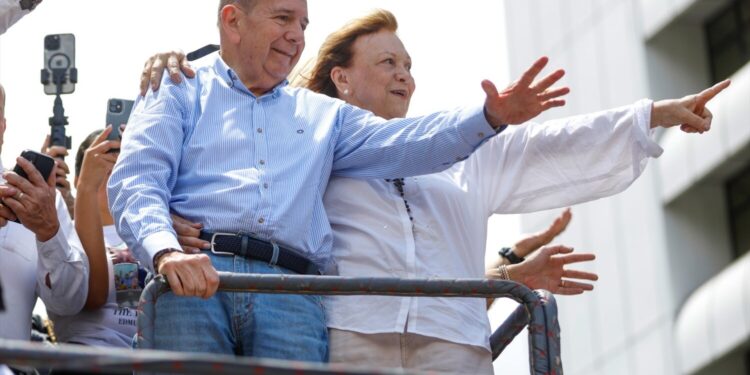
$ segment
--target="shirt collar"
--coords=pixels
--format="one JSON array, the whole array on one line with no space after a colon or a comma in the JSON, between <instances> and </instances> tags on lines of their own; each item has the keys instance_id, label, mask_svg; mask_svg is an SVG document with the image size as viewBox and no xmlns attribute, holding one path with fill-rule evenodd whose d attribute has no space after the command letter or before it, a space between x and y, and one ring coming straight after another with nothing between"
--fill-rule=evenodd
<instances>
[{"instance_id":1,"label":"shirt collar","mask_svg":"<svg viewBox=\"0 0 750 375\"><path fill-rule=\"evenodd\" d=\"M226 64L220 54L216 53L214 68L217 74L226 82L229 87L236 88L255 97L255 95L245 86L231 67ZM275 86L271 91L266 93L261 98L267 97L272 98L277 98L281 95L281 90L286 87L290 82L286 79Z\"/></svg>"}]
</instances>

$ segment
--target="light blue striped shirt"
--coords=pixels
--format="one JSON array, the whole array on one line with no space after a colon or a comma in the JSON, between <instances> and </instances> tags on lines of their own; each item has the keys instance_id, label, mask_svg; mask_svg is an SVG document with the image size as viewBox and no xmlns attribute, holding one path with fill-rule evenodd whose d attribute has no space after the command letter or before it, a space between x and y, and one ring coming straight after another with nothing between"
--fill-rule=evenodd
<instances>
[{"instance_id":1,"label":"light blue striped shirt","mask_svg":"<svg viewBox=\"0 0 750 375\"><path fill-rule=\"evenodd\" d=\"M387 121L342 101L304 89L291 88L284 82L259 98L251 93L216 53L208 65L197 69L196 77L175 85L166 76L158 92L150 93L136 104L123 139L121 153L108 183L109 202L118 231L144 265L152 269L152 257L163 249L180 247L169 216L171 211L189 220L202 223L207 231L251 234L301 251L322 268L328 267L333 235L321 200L331 175L368 179L398 177L434 173L464 159L496 132L486 121L482 106L436 113L422 117Z\"/></svg>"}]
</instances>

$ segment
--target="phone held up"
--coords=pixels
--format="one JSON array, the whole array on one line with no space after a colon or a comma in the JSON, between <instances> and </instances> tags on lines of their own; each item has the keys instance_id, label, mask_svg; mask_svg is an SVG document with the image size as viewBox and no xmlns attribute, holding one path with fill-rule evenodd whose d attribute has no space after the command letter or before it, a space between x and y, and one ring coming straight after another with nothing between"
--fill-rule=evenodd
<instances>
[{"instance_id":1,"label":"phone held up","mask_svg":"<svg viewBox=\"0 0 750 375\"><path fill-rule=\"evenodd\" d=\"M40 173L45 182L48 179L54 167L55 163L54 159L51 157L32 150L25 150L21 153L21 157L31 162ZM13 170L13 172L26 179L30 179L21 166L16 165Z\"/></svg>"},{"instance_id":2,"label":"phone held up","mask_svg":"<svg viewBox=\"0 0 750 375\"><path fill-rule=\"evenodd\" d=\"M122 136L121 131L121 126L126 124L130 116L134 102L131 100L113 98L108 100L107 106L106 125L112 125L112 130L107 139L110 140L120 140ZM119 152L119 149L112 149L107 153Z\"/></svg>"},{"instance_id":3,"label":"phone held up","mask_svg":"<svg viewBox=\"0 0 750 375\"><path fill-rule=\"evenodd\" d=\"M46 95L69 94L74 92L77 79L77 70L75 66L75 36L72 34L54 34L52 35L47 35L44 40L44 68L42 71L42 82L44 85L44 90Z\"/></svg>"},{"instance_id":4,"label":"phone held up","mask_svg":"<svg viewBox=\"0 0 750 375\"><path fill-rule=\"evenodd\" d=\"M31 162L41 175L44 181L47 181L55 165L55 160L51 157L32 150L25 150L21 153L21 157ZM13 172L28 180L29 178L26 172L20 165L16 165L13 170ZM14 222L21 223L17 218Z\"/></svg>"}]
</instances>

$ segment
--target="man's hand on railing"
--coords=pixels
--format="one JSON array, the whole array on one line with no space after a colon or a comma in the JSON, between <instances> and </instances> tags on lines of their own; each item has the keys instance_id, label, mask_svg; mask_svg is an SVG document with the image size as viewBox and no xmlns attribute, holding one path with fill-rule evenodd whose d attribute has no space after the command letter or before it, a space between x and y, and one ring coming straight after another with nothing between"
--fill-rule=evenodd
<instances>
[{"instance_id":1,"label":"man's hand on railing","mask_svg":"<svg viewBox=\"0 0 750 375\"><path fill-rule=\"evenodd\" d=\"M188 254L178 251L172 251L158 258L155 268L158 273L166 277L174 294L180 296L195 296L207 299L213 296L217 291L219 284L219 277L208 256L204 254Z\"/></svg>"}]
</instances>

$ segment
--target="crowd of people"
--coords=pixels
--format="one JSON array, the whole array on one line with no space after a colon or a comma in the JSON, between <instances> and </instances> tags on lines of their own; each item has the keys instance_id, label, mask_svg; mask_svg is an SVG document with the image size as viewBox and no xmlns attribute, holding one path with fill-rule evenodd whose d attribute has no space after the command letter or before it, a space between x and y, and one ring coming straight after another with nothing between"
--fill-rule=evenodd
<instances>
[{"instance_id":1,"label":"crowd of people","mask_svg":"<svg viewBox=\"0 0 750 375\"><path fill-rule=\"evenodd\" d=\"M492 374L487 311L491 300L365 296L329 297L218 292L218 271L267 274L297 274L415 278L498 278L566 296L590 291L598 275L569 267L595 258L564 245L547 246L571 222L571 210L565 210L548 228L501 251L494 264L484 265L488 218L494 214L523 213L568 206L616 194L626 189L662 150L653 138L655 128L679 126L686 134L710 131L712 115L705 105L729 85L728 81L684 98L656 101L644 99L630 105L590 114L540 123L530 122L541 113L564 104L568 88L554 86L565 74L561 69L539 78L548 61L541 57L516 81L501 91L490 81L481 82L486 101L418 117L406 117L415 87L410 54L397 35L398 25L395 15L382 9L352 21L326 39L313 63L293 72L304 47L308 17L306 0L219 0L220 51L201 58L192 68L181 53L160 53L148 60L142 76L142 92L120 140L107 140L113 126L91 133L76 154L74 209L69 210L63 198L71 193L64 147L45 147L44 152L58 159L48 181L23 157L16 160L29 179L4 169L0 197L0 282L6 310L0 313L0 339L29 340L32 309L37 296L44 301L59 341L81 345L130 348L134 343L136 310L117 298L118 267L136 264L150 273L164 275L173 289L156 303L154 343L157 349L434 371L442 373ZM11 7L17 11L0 15L0 33L41 1L0 0L0 13ZM6 125L4 115L6 94L0 85L0 147ZM0 369L17 373L34 369Z\"/></svg>"}]
</instances>

